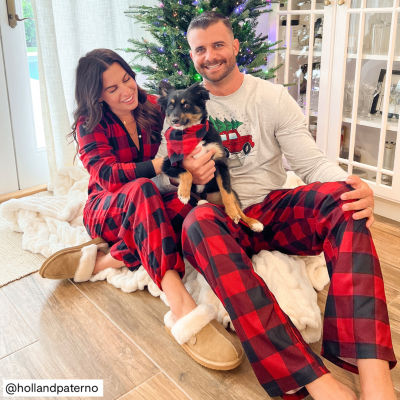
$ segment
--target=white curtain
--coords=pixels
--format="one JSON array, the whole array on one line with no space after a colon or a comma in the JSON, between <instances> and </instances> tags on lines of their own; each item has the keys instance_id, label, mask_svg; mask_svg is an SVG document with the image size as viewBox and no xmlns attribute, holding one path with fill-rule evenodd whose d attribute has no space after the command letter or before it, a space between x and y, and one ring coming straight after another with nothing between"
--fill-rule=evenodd
<instances>
[{"instance_id":1,"label":"white curtain","mask_svg":"<svg viewBox=\"0 0 400 400\"><path fill-rule=\"evenodd\" d=\"M72 117L75 106L74 98L75 72L79 58L91 50L97 48L115 49L129 47L128 39L135 38L148 37L148 33L133 20L124 14L132 5L153 5L158 3L154 0L143 1L133 0L32 0L35 15L38 45L40 83L43 120L49 164L50 177L49 190L53 188L56 175L60 168L72 166L76 151L74 143L69 143L66 136L71 131ZM133 55L118 51L128 62L132 60ZM139 76L139 83L143 78Z\"/></svg>"}]
</instances>

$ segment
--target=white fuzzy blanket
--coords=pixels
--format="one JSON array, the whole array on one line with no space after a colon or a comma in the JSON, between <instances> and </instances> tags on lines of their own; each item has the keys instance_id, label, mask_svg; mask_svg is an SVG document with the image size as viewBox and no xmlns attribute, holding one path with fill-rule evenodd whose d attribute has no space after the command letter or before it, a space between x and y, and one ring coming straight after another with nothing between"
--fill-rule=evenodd
<instances>
[{"instance_id":1,"label":"white fuzzy blanket","mask_svg":"<svg viewBox=\"0 0 400 400\"><path fill-rule=\"evenodd\" d=\"M22 249L41 254L46 257L63 248L80 244L90 239L82 223L82 211L87 197L88 175L86 171L77 167L61 169L53 194L45 193L18 199L13 199L0 204L0 214L8 223L12 230L23 233L22 240ZM302 334L305 340L310 343L320 340L322 328L321 315L318 305L316 290L320 290L330 281L323 256L309 257L289 256L276 251L262 251L252 258L254 268L274 295L283 310ZM132 292L146 288L154 296L159 296L167 304L165 296L151 280L144 268L140 267L137 271L131 272L126 267L118 270L109 268L92 277L91 281L104 280L126 292ZM229 325L233 328L228 314L205 280L186 260L186 273L184 279L185 286L198 304L207 303L215 306L218 311L218 319L225 327ZM302 183L298 177L289 173L285 187L294 187Z\"/></svg>"}]
</instances>

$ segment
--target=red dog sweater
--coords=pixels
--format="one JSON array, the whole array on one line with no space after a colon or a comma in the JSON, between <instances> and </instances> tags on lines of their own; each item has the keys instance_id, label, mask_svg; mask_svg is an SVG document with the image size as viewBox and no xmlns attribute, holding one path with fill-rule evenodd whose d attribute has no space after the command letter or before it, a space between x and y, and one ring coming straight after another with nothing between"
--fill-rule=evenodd
<instances>
[{"instance_id":1,"label":"red dog sweater","mask_svg":"<svg viewBox=\"0 0 400 400\"><path fill-rule=\"evenodd\" d=\"M182 160L191 153L204 137L208 130L209 126L209 122L207 121L203 124L194 125L184 130L175 129L171 127L165 132L165 136L167 143L168 156L172 165L175 165Z\"/></svg>"}]
</instances>

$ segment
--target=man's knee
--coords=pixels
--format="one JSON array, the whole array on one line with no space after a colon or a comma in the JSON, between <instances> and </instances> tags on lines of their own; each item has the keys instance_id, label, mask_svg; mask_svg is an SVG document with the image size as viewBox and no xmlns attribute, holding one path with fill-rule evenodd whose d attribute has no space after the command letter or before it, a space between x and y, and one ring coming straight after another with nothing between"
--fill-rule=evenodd
<instances>
[{"instance_id":1,"label":"man's knee","mask_svg":"<svg viewBox=\"0 0 400 400\"><path fill-rule=\"evenodd\" d=\"M343 211L342 206L346 203L351 202L355 200L346 201L341 199L342 194L353 190L351 186L342 181L337 182L329 182L325 183L320 187L319 191L323 196L323 200L321 203L320 210L323 215L327 215L330 213L335 212L335 214L339 214L344 216L353 214L354 211Z\"/></svg>"}]
</instances>

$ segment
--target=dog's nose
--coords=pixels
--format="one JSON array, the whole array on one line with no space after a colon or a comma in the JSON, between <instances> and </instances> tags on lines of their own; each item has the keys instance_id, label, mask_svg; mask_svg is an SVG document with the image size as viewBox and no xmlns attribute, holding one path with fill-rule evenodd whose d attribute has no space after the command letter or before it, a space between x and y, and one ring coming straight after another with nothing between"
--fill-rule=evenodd
<instances>
[{"instance_id":1,"label":"dog's nose","mask_svg":"<svg viewBox=\"0 0 400 400\"><path fill-rule=\"evenodd\" d=\"M175 118L172 118L171 122L174 124L180 123L179 122L179 118L177 117L173 117Z\"/></svg>"}]
</instances>

